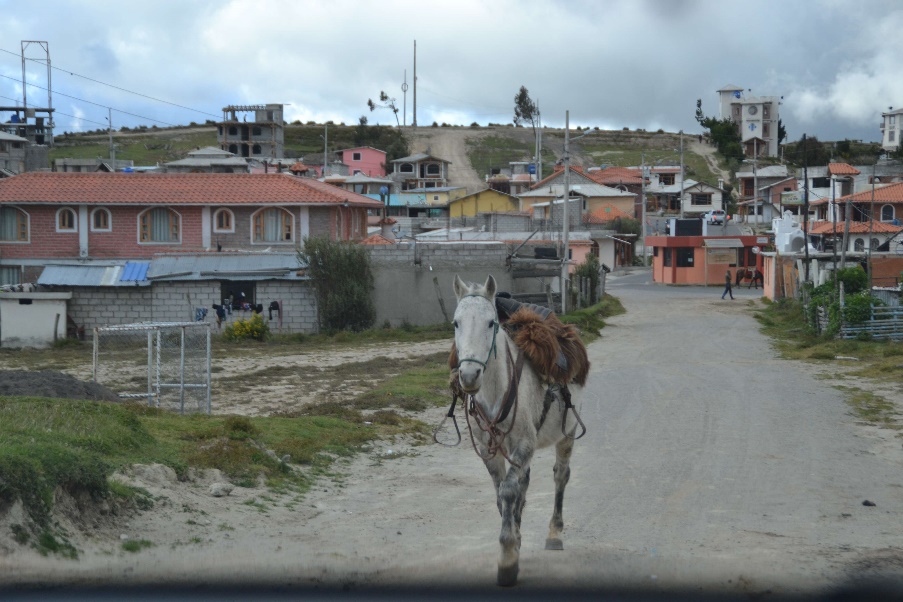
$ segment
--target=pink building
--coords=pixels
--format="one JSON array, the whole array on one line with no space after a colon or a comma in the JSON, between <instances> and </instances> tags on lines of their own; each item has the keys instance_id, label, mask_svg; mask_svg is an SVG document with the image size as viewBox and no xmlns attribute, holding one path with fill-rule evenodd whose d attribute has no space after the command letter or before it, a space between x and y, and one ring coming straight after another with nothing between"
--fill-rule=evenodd
<instances>
[{"instance_id":1,"label":"pink building","mask_svg":"<svg viewBox=\"0 0 903 602\"><path fill-rule=\"evenodd\" d=\"M343 164L347 165L349 170L348 175L361 174L374 177L386 177L385 165L387 152L370 147L357 147L336 151L336 155Z\"/></svg>"}]
</instances>

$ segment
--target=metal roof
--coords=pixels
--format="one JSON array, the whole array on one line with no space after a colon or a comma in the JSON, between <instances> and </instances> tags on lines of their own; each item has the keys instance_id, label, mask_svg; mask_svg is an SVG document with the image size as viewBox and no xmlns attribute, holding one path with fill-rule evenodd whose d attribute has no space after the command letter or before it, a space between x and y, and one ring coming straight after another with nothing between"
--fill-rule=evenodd
<instances>
[{"instance_id":1,"label":"metal roof","mask_svg":"<svg viewBox=\"0 0 903 602\"><path fill-rule=\"evenodd\" d=\"M147 273L151 262L127 262L123 268L120 278L121 281L147 281Z\"/></svg>"},{"instance_id":2,"label":"metal roof","mask_svg":"<svg viewBox=\"0 0 903 602\"><path fill-rule=\"evenodd\" d=\"M129 278L124 278L125 266L119 265L47 265L36 282L40 285L109 287L114 286L147 286L151 284L143 277L139 278L141 267L133 264L129 269Z\"/></svg>"},{"instance_id":3,"label":"metal roof","mask_svg":"<svg viewBox=\"0 0 903 602\"><path fill-rule=\"evenodd\" d=\"M730 238L728 239L706 239L704 242L704 246L711 248L741 248L745 246L741 240L736 238Z\"/></svg>"},{"instance_id":4,"label":"metal roof","mask_svg":"<svg viewBox=\"0 0 903 602\"><path fill-rule=\"evenodd\" d=\"M295 253L253 253L242 254L216 253L204 255L167 255L154 258L147 273L147 279L160 281L181 280L252 280L275 279L299 279L298 273L303 267Z\"/></svg>"},{"instance_id":5,"label":"metal roof","mask_svg":"<svg viewBox=\"0 0 903 602\"><path fill-rule=\"evenodd\" d=\"M570 183L570 191L590 198L601 197L633 197L637 195L602 184L592 184L584 182ZM527 192L516 195L519 197L547 197L551 196L560 197L564 195L564 185L556 183L550 186L544 185Z\"/></svg>"}]
</instances>

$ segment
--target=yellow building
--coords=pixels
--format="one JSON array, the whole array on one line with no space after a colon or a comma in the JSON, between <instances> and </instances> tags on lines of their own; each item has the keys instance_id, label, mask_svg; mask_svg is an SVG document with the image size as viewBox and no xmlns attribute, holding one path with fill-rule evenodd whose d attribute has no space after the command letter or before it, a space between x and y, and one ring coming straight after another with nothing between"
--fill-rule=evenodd
<instances>
[{"instance_id":1,"label":"yellow building","mask_svg":"<svg viewBox=\"0 0 903 602\"><path fill-rule=\"evenodd\" d=\"M438 206L447 206L448 203L466 195L466 188L462 187L436 187L434 188L426 188L406 190L399 193L399 198L402 200L403 204L417 206L427 205Z\"/></svg>"},{"instance_id":2,"label":"yellow building","mask_svg":"<svg viewBox=\"0 0 903 602\"><path fill-rule=\"evenodd\" d=\"M473 217L480 213L497 212L509 212L518 211L519 202L516 197L491 189L487 189L449 201L448 206L450 218L463 217Z\"/></svg>"}]
</instances>

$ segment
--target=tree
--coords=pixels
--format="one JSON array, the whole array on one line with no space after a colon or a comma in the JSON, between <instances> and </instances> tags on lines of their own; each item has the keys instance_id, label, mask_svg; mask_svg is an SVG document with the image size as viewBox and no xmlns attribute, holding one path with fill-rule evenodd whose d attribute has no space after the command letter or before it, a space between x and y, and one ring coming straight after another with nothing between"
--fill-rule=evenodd
<instances>
[{"instance_id":1,"label":"tree","mask_svg":"<svg viewBox=\"0 0 903 602\"><path fill-rule=\"evenodd\" d=\"M540 114L539 110L535 102L530 98L528 90L525 86L521 86L519 91L514 98L515 105L514 108L514 117L513 121L516 126L522 123L530 123L533 129L535 138L537 124L539 120Z\"/></svg>"},{"instance_id":2,"label":"tree","mask_svg":"<svg viewBox=\"0 0 903 602\"><path fill-rule=\"evenodd\" d=\"M374 278L367 249L360 245L345 241L334 241L324 237L311 237L304 240L304 246L298 252L299 261L306 265L316 292L318 314L320 326L326 330L345 330L360 331L371 327L375 321L376 314L373 299Z\"/></svg>"},{"instance_id":3,"label":"tree","mask_svg":"<svg viewBox=\"0 0 903 602\"><path fill-rule=\"evenodd\" d=\"M380 107L383 108L388 108L393 111L396 118L397 125L400 125L400 121L398 115L399 110L396 105L396 98L391 98L383 91L381 91L379 97L380 104L375 103L372 99L368 99L367 104L371 112Z\"/></svg>"},{"instance_id":4,"label":"tree","mask_svg":"<svg viewBox=\"0 0 903 602\"><path fill-rule=\"evenodd\" d=\"M780 118L778 121L778 145L780 145L783 141L787 139L787 132L785 126Z\"/></svg>"},{"instance_id":5,"label":"tree","mask_svg":"<svg viewBox=\"0 0 903 602\"><path fill-rule=\"evenodd\" d=\"M705 116L701 107L702 101L698 98L695 116L698 123L703 127L709 130L709 136L719 152L727 159L743 160L744 156L741 138L735 123L728 118L720 119Z\"/></svg>"}]
</instances>

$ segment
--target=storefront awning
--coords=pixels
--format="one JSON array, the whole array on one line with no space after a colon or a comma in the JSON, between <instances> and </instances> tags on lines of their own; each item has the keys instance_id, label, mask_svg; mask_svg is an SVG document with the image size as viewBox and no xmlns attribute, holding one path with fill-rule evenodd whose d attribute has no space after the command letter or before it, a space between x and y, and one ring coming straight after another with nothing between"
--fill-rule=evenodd
<instances>
[{"instance_id":1,"label":"storefront awning","mask_svg":"<svg viewBox=\"0 0 903 602\"><path fill-rule=\"evenodd\" d=\"M718 248L722 249L729 248L740 248L745 247L741 239L731 238L729 239L706 239L704 242L704 246L708 248Z\"/></svg>"}]
</instances>

